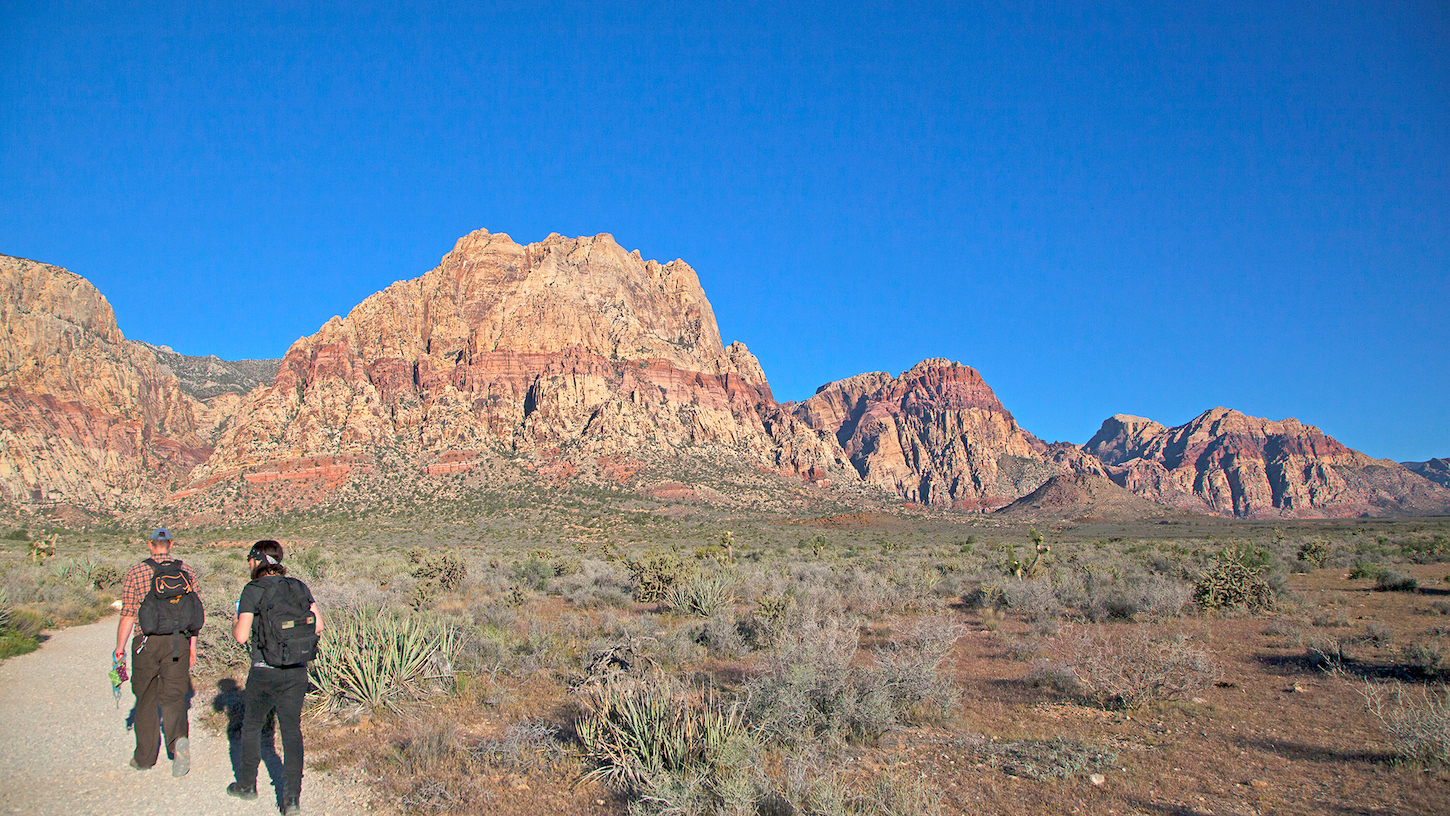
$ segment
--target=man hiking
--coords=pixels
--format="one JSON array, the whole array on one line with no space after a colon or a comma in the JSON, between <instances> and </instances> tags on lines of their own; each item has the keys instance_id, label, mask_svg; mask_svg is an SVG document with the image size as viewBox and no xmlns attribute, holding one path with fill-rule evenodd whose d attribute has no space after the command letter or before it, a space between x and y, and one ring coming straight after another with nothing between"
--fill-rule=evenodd
<instances>
[{"instance_id":1,"label":"man hiking","mask_svg":"<svg viewBox=\"0 0 1450 816\"><path fill-rule=\"evenodd\" d=\"M303 741L300 722L308 680L307 662L315 656L318 637L323 628L322 617L308 587L302 581L286 576L282 546L275 540L256 541L248 556L251 581L242 589L232 634L239 643L249 644L251 663L244 694L245 710L241 734L241 754L236 780L225 789L229 795L247 800L256 799L262 725L274 710L282 739L284 788L280 807L284 816L300 813L300 788L303 772Z\"/></svg>"},{"instance_id":2,"label":"man hiking","mask_svg":"<svg viewBox=\"0 0 1450 816\"><path fill-rule=\"evenodd\" d=\"M191 568L171 556L172 538L167 529L157 529L149 539L150 557L129 569L123 579L121 595L122 606L114 655L116 661L124 661L128 637L130 641L132 691L135 695L134 726L136 747L129 766L138 770L149 770L158 760L161 731L165 733L168 753L172 758L172 776L185 776L190 766L188 709L188 695L191 690L190 668L196 663L197 634L203 623L196 577Z\"/></svg>"}]
</instances>

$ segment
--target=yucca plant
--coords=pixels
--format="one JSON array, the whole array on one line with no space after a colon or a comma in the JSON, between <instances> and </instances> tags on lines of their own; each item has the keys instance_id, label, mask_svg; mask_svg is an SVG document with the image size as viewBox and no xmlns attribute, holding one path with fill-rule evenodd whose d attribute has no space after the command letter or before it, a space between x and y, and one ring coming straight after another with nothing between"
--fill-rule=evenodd
<instances>
[{"instance_id":1,"label":"yucca plant","mask_svg":"<svg viewBox=\"0 0 1450 816\"><path fill-rule=\"evenodd\" d=\"M664 774L684 774L704 767L727 742L745 732L738 706L724 707L711 698L694 699L660 675L647 681L624 678L594 686L584 692L584 715L575 726L586 760L597 766L583 777L587 780L599 780L620 789L637 790Z\"/></svg>"},{"instance_id":2,"label":"yucca plant","mask_svg":"<svg viewBox=\"0 0 1450 816\"><path fill-rule=\"evenodd\" d=\"M12 622L12 609L9 601L7 589L0 588L0 632L10 629Z\"/></svg>"},{"instance_id":3,"label":"yucca plant","mask_svg":"<svg viewBox=\"0 0 1450 816\"><path fill-rule=\"evenodd\" d=\"M735 602L734 586L735 582L727 576L715 574L700 577L671 587L664 592L662 603L676 611L708 618L719 612L732 608Z\"/></svg>"},{"instance_id":4,"label":"yucca plant","mask_svg":"<svg viewBox=\"0 0 1450 816\"><path fill-rule=\"evenodd\" d=\"M417 614L401 613L380 613L364 610L360 612L338 614L328 621L319 644L317 658L311 663L310 676L323 706L330 707L355 704L371 709L386 706L397 698L419 696L430 681L446 681L452 677L452 662L458 647L457 633L451 627Z\"/></svg>"}]
</instances>

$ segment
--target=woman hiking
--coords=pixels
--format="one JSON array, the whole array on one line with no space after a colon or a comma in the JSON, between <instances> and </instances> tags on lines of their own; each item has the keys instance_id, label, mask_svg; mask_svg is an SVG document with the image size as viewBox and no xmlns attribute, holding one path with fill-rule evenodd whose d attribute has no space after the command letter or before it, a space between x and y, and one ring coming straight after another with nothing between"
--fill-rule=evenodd
<instances>
[{"instance_id":1,"label":"woman hiking","mask_svg":"<svg viewBox=\"0 0 1450 816\"><path fill-rule=\"evenodd\" d=\"M228 795L249 800L257 798L256 780L260 758L261 731L268 715L274 711L282 738L284 783L280 810L286 816L300 813L300 790L303 768L303 743L300 722L308 680L307 661L315 657L317 637L323 629L323 620L309 589L302 581L286 576L281 544L271 539L256 542L247 556L251 579L241 593L232 634L239 643L249 644L251 663L244 694L245 710L241 734L241 754L236 780L227 786Z\"/></svg>"}]
</instances>

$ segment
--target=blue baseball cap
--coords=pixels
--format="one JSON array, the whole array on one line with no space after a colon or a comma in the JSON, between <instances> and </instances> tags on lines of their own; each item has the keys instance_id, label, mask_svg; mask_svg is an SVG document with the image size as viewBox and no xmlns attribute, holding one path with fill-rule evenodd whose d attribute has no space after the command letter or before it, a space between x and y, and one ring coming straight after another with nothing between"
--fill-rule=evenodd
<instances>
[{"instance_id":1,"label":"blue baseball cap","mask_svg":"<svg viewBox=\"0 0 1450 816\"><path fill-rule=\"evenodd\" d=\"M154 542L159 541L171 541L172 537L169 531L164 528L159 528L151 535L150 540Z\"/></svg>"}]
</instances>

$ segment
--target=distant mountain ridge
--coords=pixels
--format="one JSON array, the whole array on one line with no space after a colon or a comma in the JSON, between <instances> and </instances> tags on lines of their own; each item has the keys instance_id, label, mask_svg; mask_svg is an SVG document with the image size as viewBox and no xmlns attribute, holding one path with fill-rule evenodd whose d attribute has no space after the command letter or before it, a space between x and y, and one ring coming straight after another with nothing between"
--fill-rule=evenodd
<instances>
[{"instance_id":1,"label":"distant mountain ridge","mask_svg":"<svg viewBox=\"0 0 1450 816\"><path fill-rule=\"evenodd\" d=\"M162 366L177 377L179 386L183 392L200 401L205 402L223 394L245 394L262 385L273 383L282 359L248 360L227 361L213 355L197 357L179 354L167 346L151 344L137 341L150 348Z\"/></svg>"},{"instance_id":2,"label":"distant mountain ridge","mask_svg":"<svg viewBox=\"0 0 1450 816\"><path fill-rule=\"evenodd\" d=\"M386 503L405 483L425 497L433 484L503 462L547 484L580 480L666 499L673 495L762 507L760 491L773 491L769 506L790 507L807 488L860 507L891 500L942 510L1144 518L1176 510L1251 518L1450 513L1445 459L1407 465L1371 458L1294 419L1272 421L1217 407L1175 429L1129 414L1110 417L1086 444L1045 443L1021 427L976 370L948 359L927 359L897 376L876 371L829 383L801 403L778 404L758 361L741 342L725 345L696 274L682 259L662 264L621 248L608 234L522 244L482 229L463 237L433 270L380 291L293 345L282 360L226 361L125 340L105 299L84 279L58 267L0 256L0 306L6 321L0 356L0 498L20 506L69 505L94 511L219 518L308 506L360 484L350 501ZM756 499L726 496L707 483L722 472L755 484Z\"/></svg>"}]
</instances>

